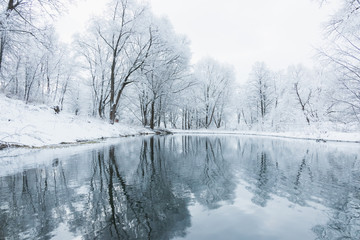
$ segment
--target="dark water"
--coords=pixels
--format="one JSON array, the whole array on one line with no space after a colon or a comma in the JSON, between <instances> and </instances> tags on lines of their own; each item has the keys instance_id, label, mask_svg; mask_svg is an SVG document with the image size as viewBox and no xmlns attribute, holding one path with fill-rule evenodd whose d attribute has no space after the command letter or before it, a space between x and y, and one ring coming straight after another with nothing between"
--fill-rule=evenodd
<instances>
[{"instance_id":1,"label":"dark water","mask_svg":"<svg viewBox=\"0 0 360 240\"><path fill-rule=\"evenodd\" d=\"M24 167L16 172L5 174L0 178L0 239L225 239L360 239L360 163L358 145L342 146L304 141L290 141L230 136L168 136L160 137L135 138L115 144L102 145L81 151L57 155L35 153L24 158L32 157L43 163Z\"/></svg>"}]
</instances>

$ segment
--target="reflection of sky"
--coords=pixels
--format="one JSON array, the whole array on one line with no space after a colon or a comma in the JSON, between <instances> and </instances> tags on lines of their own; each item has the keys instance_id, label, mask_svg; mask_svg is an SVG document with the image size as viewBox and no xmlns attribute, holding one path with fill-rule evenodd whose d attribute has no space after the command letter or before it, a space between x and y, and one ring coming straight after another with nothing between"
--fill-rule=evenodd
<instances>
[{"instance_id":1,"label":"reflection of sky","mask_svg":"<svg viewBox=\"0 0 360 240\"><path fill-rule=\"evenodd\" d=\"M54 240L62 240L67 239L76 240L80 240L83 238L80 236L76 237L69 229L66 224L62 223L51 233L52 237L51 239Z\"/></svg>"},{"instance_id":2,"label":"reflection of sky","mask_svg":"<svg viewBox=\"0 0 360 240\"><path fill-rule=\"evenodd\" d=\"M192 225L187 231L186 239L252 239L256 240L263 239L286 240L290 239L294 240L315 239L315 234L311 229L318 224L325 224L328 219L324 212L324 207L315 203L310 207L302 207L294 204L283 198L275 196L271 196L271 200L269 200L266 207L260 207L252 202L253 194L247 190L248 184L240 180L236 190L236 197L233 204L229 205L223 205L219 208L214 210L209 210L205 207L197 203L189 207Z\"/></svg>"}]
</instances>

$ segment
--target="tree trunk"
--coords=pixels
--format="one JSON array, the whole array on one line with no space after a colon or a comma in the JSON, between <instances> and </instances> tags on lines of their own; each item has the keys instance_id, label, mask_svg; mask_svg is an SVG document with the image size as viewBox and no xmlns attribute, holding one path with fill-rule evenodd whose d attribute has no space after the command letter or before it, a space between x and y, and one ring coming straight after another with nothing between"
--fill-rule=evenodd
<instances>
[{"instance_id":1,"label":"tree trunk","mask_svg":"<svg viewBox=\"0 0 360 240\"><path fill-rule=\"evenodd\" d=\"M113 58L111 68L110 85L110 114L109 119L110 117L110 123L113 124L115 119L116 111L116 104L114 103L115 93L115 77L116 59L116 51L113 51Z\"/></svg>"},{"instance_id":2,"label":"tree trunk","mask_svg":"<svg viewBox=\"0 0 360 240\"><path fill-rule=\"evenodd\" d=\"M160 127L161 121L161 115L162 109L161 98L161 96L159 100L158 115L158 124L157 122L158 126L159 127Z\"/></svg>"},{"instance_id":3,"label":"tree trunk","mask_svg":"<svg viewBox=\"0 0 360 240\"><path fill-rule=\"evenodd\" d=\"M154 125L155 117L155 100L153 100L151 104L151 112L150 127L151 129L155 129L154 128L155 123Z\"/></svg>"}]
</instances>

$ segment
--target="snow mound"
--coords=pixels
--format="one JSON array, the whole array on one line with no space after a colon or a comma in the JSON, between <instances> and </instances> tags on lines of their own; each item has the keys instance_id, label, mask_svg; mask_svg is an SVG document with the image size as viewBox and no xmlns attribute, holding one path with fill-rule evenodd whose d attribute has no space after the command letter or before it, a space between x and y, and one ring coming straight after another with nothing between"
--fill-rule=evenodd
<instances>
[{"instance_id":1,"label":"snow mound","mask_svg":"<svg viewBox=\"0 0 360 240\"><path fill-rule=\"evenodd\" d=\"M140 127L129 126L116 123L112 125L100 119L82 116L75 116L71 114L63 112L56 114L52 108L44 105L37 105L25 104L23 101L11 99L0 93L0 142L37 147L65 143L71 143L88 140L145 134L149 134L154 133L147 129Z\"/></svg>"}]
</instances>

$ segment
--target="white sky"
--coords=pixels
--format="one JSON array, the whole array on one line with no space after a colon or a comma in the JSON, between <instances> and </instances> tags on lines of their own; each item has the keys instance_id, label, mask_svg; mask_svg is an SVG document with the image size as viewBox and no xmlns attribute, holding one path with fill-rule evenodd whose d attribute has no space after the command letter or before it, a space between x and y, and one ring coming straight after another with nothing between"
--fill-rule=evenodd
<instances>
[{"instance_id":1,"label":"white sky","mask_svg":"<svg viewBox=\"0 0 360 240\"><path fill-rule=\"evenodd\" d=\"M321 45L322 33L322 25L333 12L337 2L333 0L332 4L321 7L315 0L216 0L145 0L150 2L154 13L159 16L167 16L173 24L176 32L187 35L191 43L194 63L202 57L210 56L220 61L234 65L239 81L246 80L253 64L257 61L263 61L273 70L285 69L288 65L302 63L310 67L315 62L313 58L315 53L314 48ZM86 20L90 13L101 13L105 1L93 0L87 0L86 3L81 2L78 7L74 7L70 10L69 15L62 19L59 25L59 31L64 41L69 41L71 34L86 26Z\"/></svg>"}]
</instances>

